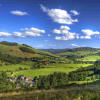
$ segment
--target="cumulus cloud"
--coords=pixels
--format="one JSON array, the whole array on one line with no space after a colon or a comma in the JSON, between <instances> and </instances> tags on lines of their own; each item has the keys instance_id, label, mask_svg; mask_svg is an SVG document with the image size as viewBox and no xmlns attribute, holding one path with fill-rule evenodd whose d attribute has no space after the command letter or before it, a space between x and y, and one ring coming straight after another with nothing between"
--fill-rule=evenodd
<instances>
[{"instance_id":1,"label":"cumulus cloud","mask_svg":"<svg viewBox=\"0 0 100 100\"><path fill-rule=\"evenodd\" d=\"M77 16L75 15L79 15L79 12L75 10L71 10L70 12L74 15Z\"/></svg>"},{"instance_id":2,"label":"cumulus cloud","mask_svg":"<svg viewBox=\"0 0 100 100\"><path fill-rule=\"evenodd\" d=\"M40 6L44 13L45 11L48 15L49 16L51 17L53 21L61 24L73 24L74 22L78 22L78 19L73 19L69 13L65 10L59 9L51 9L44 7L46 6L41 5Z\"/></svg>"},{"instance_id":3,"label":"cumulus cloud","mask_svg":"<svg viewBox=\"0 0 100 100\"><path fill-rule=\"evenodd\" d=\"M14 34L14 36L19 37L24 37L24 35L20 32L13 32Z\"/></svg>"},{"instance_id":4,"label":"cumulus cloud","mask_svg":"<svg viewBox=\"0 0 100 100\"><path fill-rule=\"evenodd\" d=\"M54 28L53 33L58 34L64 35L62 36L56 36L55 39L58 40L71 40L76 38L77 40L78 38L78 34L71 32L69 32L70 28L67 26L61 26L60 29L55 29Z\"/></svg>"},{"instance_id":5,"label":"cumulus cloud","mask_svg":"<svg viewBox=\"0 0 100 100\"><path fill-rule=\"evenodd\" d=\"M99 31L95 31L88 29L82 29L81 32L86 35L84 36L80 36L80 39L91 39L92 37L91 36L100 34L100 32Z\"/></svg>"},{"instance_id":6,"label":"cumulus cloud","mask_svg":"<svg viewBox=\"0 0 100 100\"><path fill-rule=\"evenodd\" d=\"M27 14L29 13L21 11L17 10L13 11L11 11L11 14L21 16L29 15Z\"/></svg>"},{"instance_id":7,"label":"cumulus cloud","mask_svg":"<svg viewBox=\"0 0 100 100\"><path fill-rule=\"evenodd\" d=\"M14 36L21 37L35 37L40 36L42 36L40 35L45 33L45 30L43 30L33 27L29 28L24 28L20 29L24 32L14 32Z\"/></svg>"},{"instance_id":8,"label":"cumulus cloud","mask_svg":"<svg viewBox=\"0 0 100 100\"><path fill-rule=\"evenodd\" d=\"M11 36L11 34L7 32L0 32L0 36L3 37L7 37Z\"/></svg>"},{"instance_id":9,"label":"cumulus cloud","mask_svg":"<svg viewBox=\"0 0 100 100\"><path fill-rule=\"evenodd\" d=\"M12 32L12 34L11 34L7 32L0 32L0 37L11 37L9 36L14 37L32 37L43 36L41 35L45 33L45 30L43 30L33 27L30 28L24 28L20 29L20 32Z\"/></svg>"},{"instance_id":10,"label":"cumulus cloud","mask_svg":"<svg viewBox=\"0 0 100 100\"><path fill-rule=\"evenodd\" d=\"M60 34L64 34L68 33L68 32L70 29L70 27L66 26L61 26L60 29L55 29L54 28L53 33Z\"/></svg>"}]
</instances>

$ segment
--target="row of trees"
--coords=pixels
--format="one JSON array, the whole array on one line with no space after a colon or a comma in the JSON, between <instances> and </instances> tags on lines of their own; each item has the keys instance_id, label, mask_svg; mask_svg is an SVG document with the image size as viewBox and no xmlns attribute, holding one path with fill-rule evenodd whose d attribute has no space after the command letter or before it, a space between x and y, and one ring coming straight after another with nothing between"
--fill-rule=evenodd
<instances>
[{"instance_id":1,"label":"row of trees","mask_svg":"<svg viewBox=\"0 0 100 100\"><path fill-rule=\"evenodd\" d=\"M48 89L51 88L63 87L68 84L68 75L65 73L57 72L59 73L56 72L47 76L40 76L38 79L37 84L37 88L41 89L42 88Z\"/></svg>"},{"instance_id":2,"label":"row of trees","mask_svg":"<svg viewBox=\"0 0 100 100\"><path fill-rule=\"evenodd\" d=\"M87 80L87 76L88 77L94 78L92 77L95 76L100 76L100 61L97 61L93 64L95 65L88 66L90 67L81 68L75 71L69 73L68 76L69 80L72 81L82 81ZM95 77L95 78L96 78L97 77ZM100 77L99 77L99 78L100 78Z\"/></svg>"}]
</instances>

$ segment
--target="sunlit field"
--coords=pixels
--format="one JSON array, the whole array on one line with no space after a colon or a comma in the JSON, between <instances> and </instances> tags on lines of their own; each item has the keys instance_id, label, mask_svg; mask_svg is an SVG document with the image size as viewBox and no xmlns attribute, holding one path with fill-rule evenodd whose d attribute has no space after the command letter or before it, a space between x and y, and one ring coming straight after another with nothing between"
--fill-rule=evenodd
<instances>
[{"instance_id":1,"label":"sunlit field","mask_svg":"<svg viewBox=\"0 0 100 100\"><path fill-rule=\"evenodd\" d=\"M34 69L30 69L30 66L24 65L13 65L9 66L11 65L7 66L2 66L0 70L0 71L13 71L13 76L15 76L24 75L24 76L33 78L33 77L41 75L46 75L56 72L63 72L68 73L72 71L77 70L79 68L86 67L91 65L93 64L55 64L53 65L47 65L41 66L44 68ZM10 76L12 75L8 72L8 75Z\"/></svg>"}]
</instances>

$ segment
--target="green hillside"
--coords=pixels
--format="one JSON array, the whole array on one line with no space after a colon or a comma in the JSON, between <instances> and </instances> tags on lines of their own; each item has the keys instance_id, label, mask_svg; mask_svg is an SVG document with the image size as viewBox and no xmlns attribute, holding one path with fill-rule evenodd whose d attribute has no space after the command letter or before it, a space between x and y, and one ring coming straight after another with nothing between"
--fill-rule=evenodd
<instances>
[{"instance_id":1,"label":"green hillside","mask_svg":"<svg viewBox=\"0 0 100 100\"><path fill-rule=\"evenodd\" d=\"M8 42L4 41L5 42L0 42L0 53L5 54L6 54L18 57L25 58L38 57L43 57L43 55L46 56L52 56L56 57L56 56L50 53L45 52L43 51L37 50L27 45L23 44L22 45L20 44Z\"/></svg>"},{"instance_id":2,"label":"green hillside","mask_svg":"<svg viewBox=\"0 0 100 100\"><path fill-rule=\"evenodd\" d=\"M55 59L64 59L62 58L61 58L57 55L52 54L44 51L35 49L25 44L21 44L9 42L3 41L4 42L0 42L0 64L2 64L6 62L6 63L10 63L14 64L19 63L23 61L34 61L36 62L41 60L42 61L55 61Z\"/></svg>"},{"instance_id":3,"label":"green hillside","mask_svg":"<svg viewBox=\"0 0 100 100\"><path fill-rule=\"evenodd\" d=\"M87 47L79 47L81 48L67 49L45 49L43 50L57 55L65 58L73 60L73 59L77 61L95 61L100 60L100 49Z\"/></svg>"},{"instance_id":4,"label":"green hillside","mask_svg":"<svg viewBox=\"0 0 100 100\"><path fill-rule=\"evenodd\" d=\"M67 49L69 48L65 49L41 49L41 50L49 52L55 54L63 53L70 52L83 51L93 51L91 52L96 51L100 50L100 49L88 47L79 47L80 48Z\"/></svg>"}]
</instances>

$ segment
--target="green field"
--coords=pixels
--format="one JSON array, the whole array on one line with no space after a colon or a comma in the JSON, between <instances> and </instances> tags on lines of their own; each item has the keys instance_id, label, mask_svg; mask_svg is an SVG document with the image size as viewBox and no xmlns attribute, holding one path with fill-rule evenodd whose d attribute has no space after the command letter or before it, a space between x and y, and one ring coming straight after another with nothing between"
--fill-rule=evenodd
<instances>
[{"instance_id":1,"label":"green field","mask_svg":"<svg viewBox=\"0 0 100 100\"><path fill-rule=\"evenodd\" d=\"M88 56L77 60L82 61L95 61L100 60L100 56L92 55L94 56Z\"/></svg>"},{"instance_id":2,"label":"green field","mask_svg":"<svg viewBox=\"0 0 100 100\"><path fill-rule=\"evenodd\" d=\"M17 65L12 65L2 66L0 67L0 71L16 71L20 69L21 67L23 71L24 68L29 69L31 67L29 65L25 65L15 64Z\"/></svg>"},{"instance_id":3,"label":"green field","mask_svg":"<svg viewBox=\"0 0 100 100\"><path fill-rule=\"evenodd\" d=\"M28 65L29 66L25 65L16 65L2 66L0 69L0 71L12 71L13 73L12 74L8 72L9 75L11 76L15 76L24 75L24 76L33 78L34 76L45 75L52 74L50 73L57 72L63 72L68 73L72 71L77 70L77 69L82 67L86 67L92 64L55 64L53 65L45 65L41 67L45 67L44 68L36 69L30 69L30 66ZM22 70L20 70L18 69L21 67L23 68ZM26 70L24 70L25 67L26 68L28 69Z\"/></svg>"}]
</instances>

